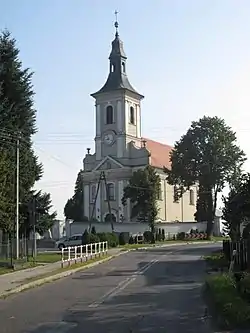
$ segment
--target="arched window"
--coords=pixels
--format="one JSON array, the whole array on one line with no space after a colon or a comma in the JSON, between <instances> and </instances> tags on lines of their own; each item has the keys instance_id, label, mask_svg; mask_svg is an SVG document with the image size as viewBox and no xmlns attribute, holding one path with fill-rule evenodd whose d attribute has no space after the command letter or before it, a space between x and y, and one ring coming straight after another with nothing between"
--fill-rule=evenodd
<instances>
[{"instance_id":1,"label":"arched window","mask_svg":"<svg viewBox=\"0 0 250 333\"><path fill-rule=\"evenodd\" d=\"M109 105L106 109L106 124L112 124L113 122L113 107Z\"/></svg>"},{"instance_id":2,"label":"arched window","mask_svg":"<svg viewBox=\"0 0 250 333\"><path fill-rule=\"evenodd\" d=\"M122 63L122 73L125 73L126 71L125 63L123 61Z\"/></svg>"},{"instance_id":3,"label":"arched window","mask_svg":"<svg viewBox=\"0 0 250 333\"><path fill-rule=\"evenodd\" d=\"M130 110L130 122L131 124L135 124L135 111L133 107L131 105Z\"/></svg>"},{"instance_id":4,"label":"arched window","mask_svg":"<svg viewBox=\"0 0 250 333\"><path fill-rule=\"evenodd\" d=\"M115 200L115 190L114 183L109 183L107 184L106 193L106 200L113 201Z\"/></svg>"},{"instance_id":5,"label":"arched window","mask_svg":"<svg viewBox=\"0 0 250 333\"><path fill-rule=\"evenodd\" d=\"M195 203L194 192L195 191L191 189L189 192L190 200L190 205L194 205Z\"/></svg>"},{"instance_id":6,"label":"arched window","mask_svg":"<svg viewBox=\"0 0 250 333\"><path fill-rule=\"evenodd\" d=\"M111 72L115 72L116 67L115 64L111 64Z\"/></svg>"}]
</instances>

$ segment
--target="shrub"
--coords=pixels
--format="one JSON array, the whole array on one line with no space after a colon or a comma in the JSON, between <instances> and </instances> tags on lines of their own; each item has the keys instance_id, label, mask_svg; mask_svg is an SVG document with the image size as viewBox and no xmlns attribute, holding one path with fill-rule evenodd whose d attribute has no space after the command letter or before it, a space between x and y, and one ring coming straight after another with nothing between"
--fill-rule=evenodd
<instances>
[{"instance_id":1,"label":"shrub","mask_svg":"<svg viewBox=\"0 0 250 333\"><path fill-rule=\"evenodd\" d=\"M119 243L119 241L118 236L114 233L106 233L108 245L110 247L117 247Z\"/></svg>"},{"instance_id":2,"label":"shrub","mask_svg":"<svg viewBox=\"0 0 250 333\"><path fill-rule=\"evenodd\" d=\"M90 243L90 236L87 230L86 228L82 236L82 245L86 245Z\"/></svg>"},{"instance_id":3,"label":"shrub","mask_svg":"<svg viewBox=\"0 0 250 333\"><path fill-rule=\"evenodd\" d=\"M186 236L185 232L179 232L177 235L177 240L185 240Z\"/></svg>"},{"instance_id":4,"label":"shrub","mask_svg":"<svg viewBox=\"0 0 250 333\"><path fill-rule=\"evenodd\" d=\"M103 242L107 241L108 242L108 246L111 247L117 247L119 243L119 241L118 236L114 233L106 233L102 232L104 233L98 233L97 236L98 236L100 241Z\"/></svg>"},{"instance_id":5,"label":"shrub","mask_svg":"<svg viewBox=\"0 0 250 333\"><path fill-rule=\"evenodd\" d=\"M152 235L151 244L155 244L155 234L153 232Z\"/></svg>"},{"instance_id":6,"label":"shrub","mask_svg":"<svg viewBox=\"0 0 250 333\"><path fill-rule=\"evenodd\" d=\"M152 232L150 231L145 231L143 235L146 243L147 241L148 243L152 241Z\"/></svg>"},{"instance_id":7,"label":"shrub","mask_svg":"<svg viewBox=\"0 0 250 333\"><path fill-rule=\"evenodd\" d=\"M221 274L219 275L210 276L207 280L208 297L210 298L212 310L217 318L225 329L238 328L249 328L250 320L250 306L240 295L235 287L235 282L233 278L227 274Z\"/></svg>"},{"instance_id":8,"label":"shrub","mask_svg":"<svg viewBox=\"0 0 250 333\"><path fill-rule=\"evenodd\" d=\"M165 229L162 229L162 241L165 241Z\"/></svg>"},{"instance_id":9,"label":"shrub","mask_svg":"<svg viewBox=\"0 0 250 333\"><path fill-rule=\"evenodd\" d=\"M129 233L127 232L121 232L119 235L119 243L120 245L124 245L128 243L129 241Z\"/></svg>"},{"instance_id":10,"label":"shrub","mask_svg":"<svg viewBox=\"0 0 250 333\"><path fill-rule=\"evenodd\" d=\"M90 235L89 233L89 242L92 243L96 243L100 242L100 239L97 234L95 234L91 233Z\"/></svg>"},{"instance_id":11,"label":"shrub","mask_svg":"<svg viewBox=\"0 0 250 333\"><path fill-rule=\"evenodd\" d=\"M134 244L134 237L132 236L130 236L129 240L129 244Z\"/></svg>"}]
</instances>

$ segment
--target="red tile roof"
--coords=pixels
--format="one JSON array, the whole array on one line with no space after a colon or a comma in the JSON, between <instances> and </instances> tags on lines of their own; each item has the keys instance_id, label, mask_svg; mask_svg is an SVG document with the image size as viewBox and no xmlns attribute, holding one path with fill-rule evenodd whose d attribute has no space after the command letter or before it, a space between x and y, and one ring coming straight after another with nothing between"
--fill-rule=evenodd
<instances>
[{"instance_id":1,"label":"red tile roof","mask_svg":"<svg viewBox=\"0 0 250 333\"><path fill-rule=\"evenodd\" d=\"M170 153L173 148L171 146L155 141L145 138L141 138L146 141L146 146L147 150L151 153L150 163L153 167L160 168L166 167L166 168L170 169L171 167L170 157Z\"/></svg>"}]
</instances>

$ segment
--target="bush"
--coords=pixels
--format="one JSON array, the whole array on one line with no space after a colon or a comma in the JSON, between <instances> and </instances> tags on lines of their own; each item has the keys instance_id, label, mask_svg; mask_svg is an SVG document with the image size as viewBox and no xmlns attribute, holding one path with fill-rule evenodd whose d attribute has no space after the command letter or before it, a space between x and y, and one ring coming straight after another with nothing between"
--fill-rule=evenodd
<instances>
[{"instance_id":1,"label":"bush","mask_svg":"<svg viewBox=\"0 0 250 333\"><path fill-rule=\"evenodd\" d=\"M185 232L179 232L177 235L177 240L185 240L186 236Z\"/></svg>"},{"instance_id":2,"label":"bush","mask_svg":"<svg viewBox=\"0 0 250 333\"><path fill-rule=\"evenodd\" d=\"M250 274L246 272L241 272L239 273L235 273L235 275L236 281L238 276L238 287L239 291L244 299L246 299L249 303L250 299Z\"/></svg>"},{"instance_id":3,"label":"bush","mask_svg":"<svg viewBox=\"0 0 250 333\"><path fill-rule=\"evenodd\" d=\"M117 247L119 243L119 241L118 236L114 233L106 233L107 240L109 248L110 247Z\"/></svg>"},{"instance_id":4,"label":"bush","mask_svg":"<svg viewBox=\"0 0 250 333\"><path fill-rule=\"evenodd\" d=\"M89 233L89 242L92 243L99 243L100 241L100 239L97 234L95 234L91 233L90 235Z\"/></svg>"},{"instance_id":5,"label":"bush","mask_svg":"<svg viewBox=\"0 0 250 333\"><path fill-rule=\"evenodd\" d=\"M114 233L107 233L101 232L103 233L98 233L97 235L99 238L100 242L104 242L106 241L108 242L108 246L111 247L117 247L119 243L119 241L118 236Z\"/></svg>"},{"instance_id":6,"label":"bush","mask_svg":"<svg viewBox=\"0 0 250 333\"><path fill-rule=\"evenodd\" d=\"M120 245L124 245L128 243L129 241L129 233L127 232L121 232L119 235L119 243Z\"/></svg>"},{"instance_id":7,"label":"bush","mask_svg":"<svg viewBox=\"0 0 250 333\"><path fill-rule=\"evenodd\" d=\"M134 244L135 242L133 236L130 236L129 240L129 244Z\"/></svg>"},{"instance_id":8,"label":"bush","mask_svg":"<svg viewBox=\"0 0 250 333\"><path fill-rule=\"evenodd\" d=\"M235 282L233 278L227 274L221 274L219 275L210 276L207 280L207 294L209 298L211 305L211 309L216 318L218 323L225 329L244 328L249 328L250 322L250 306L247 301L242 298L238 292L235 286Z\"/></svg>"},{"instance_id":9,"label":"bush","mask_svg":"<svg viewBox=\"0 0 250 333\"><path fill-rule=\"evenodd\" d=\"M87 230L86 228L82 236L82 245L86 245L90 243L90 236Z\"/></svg>"},{"instance_id":10,"label":"bush","mask_svg":"<svg viewBox=\"0 0 250 333\"><path fill-rule=\"evenodd\" d=\"M151 231L145 231L143 235L145 240L145 242L150 243L152 240L152 235L153 235Z\"/></svg>"},{"instance_id":11,"label":"bush","mask_svg":"<svg viewBox=\"0 0 250 333\"><path fill-rule=\"evenodd\" d=\"M162 229L162 241L165 241L165 229Z\"/></svg>"}]
</instances>

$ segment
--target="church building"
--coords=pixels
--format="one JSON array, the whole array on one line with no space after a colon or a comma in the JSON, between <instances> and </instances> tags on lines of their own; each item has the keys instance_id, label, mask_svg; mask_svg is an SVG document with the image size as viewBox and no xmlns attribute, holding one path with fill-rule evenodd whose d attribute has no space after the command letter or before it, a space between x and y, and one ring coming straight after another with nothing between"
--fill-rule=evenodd
<instances>
[{"instance_id":1,"label":"church building","mask_svg":"<svg viewBox=\"0 0 250 333\"><path fill-rule=\"evenodd\" d=\"M83 162L83 170L82 174L84 190L84 215L89 218L92 216L100 222L110 222L110 210L113 222L132 222L131 217L131 205L128 200L126 207L122 205L123 190L126 186L134 171L149 165L153 166L161 178L161 189L158 202L159 212L158 221L171 222L177 221L182 222L189 222L194 221L194 214L196 210L197 190L196 186L186 192L180 200L175 200L175 188L167 183L166 176L163 171L163 167L171 168L169 156L172 147L143 137L141 131L142 114L141 109L141 102L144 96L133 88L129 81L127 73L127 58L118 31L118 23L114 22L116 30L109 59L109 74L106 82L101 89L91 95L95 101L95 151L92 155L89 148ZM105 175L105 180L100 181L100 174Z\"/></svg>"}]
</instances>

